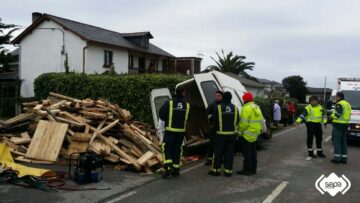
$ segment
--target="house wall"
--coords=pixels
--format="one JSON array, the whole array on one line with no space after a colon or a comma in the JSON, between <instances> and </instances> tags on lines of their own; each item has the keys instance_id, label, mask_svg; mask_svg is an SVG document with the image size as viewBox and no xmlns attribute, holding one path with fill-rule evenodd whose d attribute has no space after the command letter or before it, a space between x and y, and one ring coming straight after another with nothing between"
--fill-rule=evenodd
<instances>
[{"instance_id":1,"label":"house wall","mask_svg":"<svg viewBox=\"0 0 360 203\"><path fill-rule=\"evenodd\" d=\"M260 88L254 87L245 86L245 87L247 91L252 93L254 97L263 97L265 96L265 92L264 88Z\"/></svg>"},{"instance_id":2,"label":"house wall","mask_svg":"<svg viewBox=\"0 0 360 203\"><path fill-rule=\"evenodd\" d=\"M133 68L139 68L139 58L144 57L145 59L145 70L147 71L149 67L151 58L152 59L155 59L155 60L158 66L157 70L160 71L164 70L163 69L163 65L162 62L163 58L159 56L159 57L155 57L157 56L155 55L145 54L140 52L130 51L129 50L129 54L133 56L134 58L133 64ZM157 62L156 59L156 58L157 58Z\"/></svg>"},{"instance_id":3,"label":"house wall","mask_svg":"<svg viewBox=\"0 0 360 203\"><path fill-rule=\"evenodd\" d=\"M109 68L105 68L103 67L104 63L104 52L105 50L114 52L113 53L113 62L115 66L115 71L120 74L121 73L127 73L128 71L128 51L125 49L119 49L96 45L89 45L86 50L86 53L85 72L90 74L95 73L95 72L100 74L107 70L109 70Z\"/></svg>"},{"instance_id":4,"label":"house wall","mask_svg":"<svg viewBox=\"0 0 360 203\"><path fill-rule=\"evenodd\" d=\"M61 54L63 43L63 34L59 29L63 30L59 25L51 21L45 21L36 28L22 40L20 44L21 49L20 52L20 77L23 81L21 88L21 96L26 97L30 97L34 96L33 85L34 79L43 73L52 72L60 72L64 71L64 65L65 55ZM82 63L82 49L87 43L76 35L68 31L64 31L64 40L65 50L68 54L69 65L71 70L81 71ZM47 29L37 29L40 28L58 28L53 30Z\"/></svg>"}]
</instances>

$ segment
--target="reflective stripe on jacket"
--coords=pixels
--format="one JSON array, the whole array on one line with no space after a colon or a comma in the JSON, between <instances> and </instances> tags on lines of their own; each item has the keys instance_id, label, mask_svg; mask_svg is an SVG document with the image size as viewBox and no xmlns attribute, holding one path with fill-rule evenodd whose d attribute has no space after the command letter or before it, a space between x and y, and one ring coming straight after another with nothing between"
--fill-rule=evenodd
<instances>
[{"instance_id":1,"label":"reflective stripe on jacket","mask_svg":"<svg viewBox=\"0 0 360 203\"><path fill-rule=\"evenodd\" d=\"M219 135L234 135L236 134L236 130L238 123L239 118L238 117L238 108L234 105L230 103L231 104L226 104L222 103L221 105L217 105L217 117L218 125L217 123L216 133Z\"/></svg>"},{"instance_id":2,"label":"reflective stripe on jacket","mask_svg":"<svg viewBox=\"0 0 360 203\"><path fill-rule=\"evenodd\" d=\"M188 119L190 108L190 107L189 103L180 101L169 100L169 113L167 125L165 129L168 131L175 132L185 132L186 130L186 124Z\"/></svg>"},{"instance_id":3,"label":"reflective stripe on jacket","mask_svg":"<svg viewBox=\"0 0 360 203\"><path fill-rule=\"evenodd\" d=\"M325 123L327 122L327 118L322 106L321 105L313 106L310 104L306 106L305 109L304 113L300 115L296 122L299 123L304 120L305 122L320 123L322 122Z\"/></svg>"},{"instance_id":4,"label":"reflective stripe on jacket","mask_svg":"<svg viewBox=\"0 0 360 203\"><path fill-rule=\"evenodd\" d=\"M240 117L240 122L238 128L238 129L240 133L246 140L250 142L254 142L256 141L259 134L261 133L262 127L263 116L261 111L259 107L253 102L248 102L243 106Z\"/></svg>"}]
</instances>

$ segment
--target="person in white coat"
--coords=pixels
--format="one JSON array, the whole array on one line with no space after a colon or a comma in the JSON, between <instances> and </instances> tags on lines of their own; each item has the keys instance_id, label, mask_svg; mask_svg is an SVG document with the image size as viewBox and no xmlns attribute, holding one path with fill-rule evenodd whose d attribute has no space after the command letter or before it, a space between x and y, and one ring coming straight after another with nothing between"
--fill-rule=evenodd
<instances>
[{"instance_id":1,"label":"person in white coat","mask_svg":"<svg viewBox=\"0 0 360 203\"><path fill-rule=\"evenodd\" d=\"M273 114L274 124L277 128L278 126L278 125L281 119L281 108L279 104L279 100L275 100L273 111Z\"/></svg>"}]
</instances>

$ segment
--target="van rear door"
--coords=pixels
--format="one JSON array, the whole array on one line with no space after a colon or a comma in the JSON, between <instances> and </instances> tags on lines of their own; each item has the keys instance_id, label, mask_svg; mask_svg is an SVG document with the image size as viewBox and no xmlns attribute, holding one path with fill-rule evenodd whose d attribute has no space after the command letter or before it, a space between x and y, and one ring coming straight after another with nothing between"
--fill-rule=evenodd
<instances>
[{"instance_id":1,"label":"van rear door","mask_svg":"<svg viewBox=\"0 0 360 203\"><path fill-rule=\"evenodd\" d=\"M153 89L151 92L150 100L154 124L155 128L157 128L159 124L159 111L161 107L167 100L171 99L171 95L169 89L167 88L161 88L159 89Z\"/></svg>"}]
</instances>

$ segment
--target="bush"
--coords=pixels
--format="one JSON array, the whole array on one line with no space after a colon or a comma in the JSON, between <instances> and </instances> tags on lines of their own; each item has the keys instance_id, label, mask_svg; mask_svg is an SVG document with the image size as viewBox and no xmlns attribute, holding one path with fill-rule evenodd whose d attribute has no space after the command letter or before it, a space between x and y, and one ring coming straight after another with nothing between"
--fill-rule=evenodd
<instances>
[{"instance_id":1,"label":"bush","mask_svg":"<svg viewBox=\"0 0 360 203\"><path fill-rule=\"evenodd\" d=\"M254 101L260 108L266 121L272 122L273 108L273 101L272 103L271 99L266 98L256 97Z\"/></svg>"},{"instance_id":2,"label":"bush","mask_svg":"<svg viewBox=\"0 0 360 203\"><path fill-rule=\"evenodd\" d=\"M304 110L304 108L308 105L306 104L302 104L298 103L297 99L287 98L275 98L269 99L271 98L266 98L256 97L255 100L254 100L257 105L259 105L262 111L264 118L268 121L272 122L273 120L273 107L275 99L280 101L280 105L282 105L282 103L285 99L288 102L293 101L295 102L296 110L296 117L300 115Z\"/></svg>"},{"instance_id":3,"label":"bush","mask_svg":"<svg viewBox=\"0 0 360 203\"><path fill-rule=\"evenodd\" d=\"M118 104L123 108L128 109L136 119L151 124L153 124L150 102L150 93L152 89L159 88L169 88L172 94L177 84L189 78L187 76L156 74L130 75L89 75L77 73L63 74L65 73L44 73L34 80L34 90L36 99L43 99L47 97L49 92L55 92L80 99L89 98L95 99L101 97Z\"/></svg>"}]
</instances>

